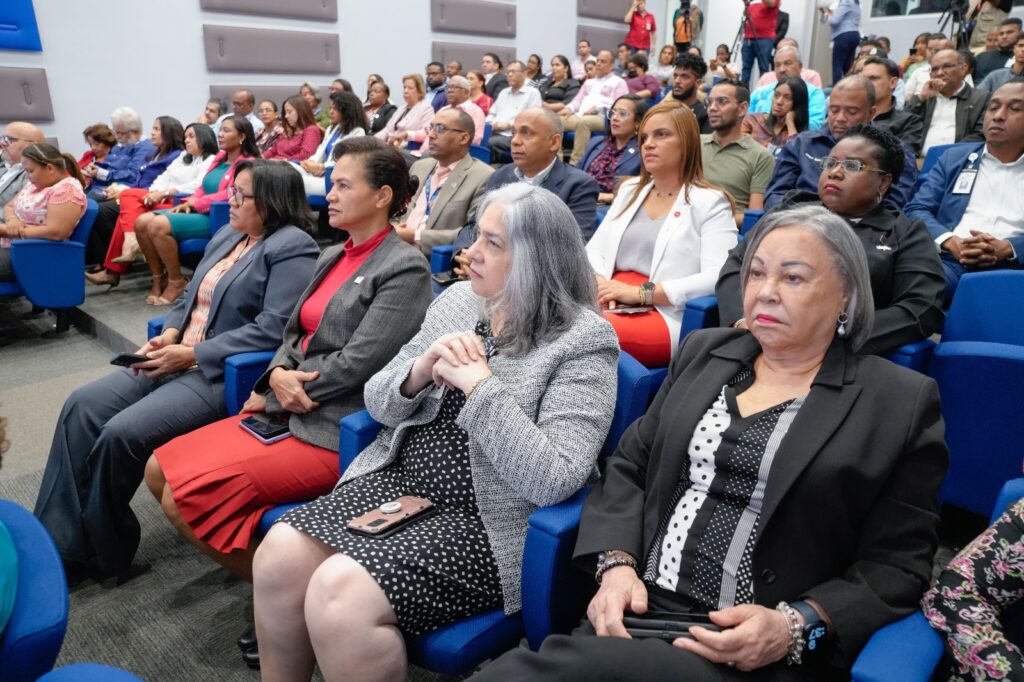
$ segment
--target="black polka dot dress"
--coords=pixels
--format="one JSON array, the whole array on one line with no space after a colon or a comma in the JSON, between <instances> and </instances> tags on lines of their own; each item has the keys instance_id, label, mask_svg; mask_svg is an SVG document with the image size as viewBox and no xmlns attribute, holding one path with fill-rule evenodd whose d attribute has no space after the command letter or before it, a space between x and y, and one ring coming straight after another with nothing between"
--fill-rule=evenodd
<instances>
[{"instance_id":1,"label":"black polka dot dress","mask_svg":"<svg viewBox=\"0 0 1024 682\"><path fill-rule=\"evenodd\" d=\"M469 436L455 421L465 403L465 395L459 390L447 390L438 415L432 422L411 428L405 436L396 463L386 469L351 480L328 495L286 514L281 520L361 563L373 576L388 597L403 632L417 635L448 623L500 607L503 602L498 570L476 502L469 457ZM435 516L421 519L386 538L372 538L350 532L345 526L348 521L404 494L429 498L439 510ZM491 342L488 357L495 352Z\"/></svg>"},{"instance_id":2,"label":"black polka dot dress","mask_svg":"<svg viewBox=\"0 0 1024 682\"><path fill-rule=\"evenodd\" d=\"M699 422L687 446L687 454L673 500L648 553L643 578L648 583L684 596L707 609L720 609L753 601L752 556L757 537L766 484L776 452L803 402L803 397L788 401L746 417L741 416L736 403L737 388L743 389L753 382L753 374L745 368L725 386Z\"/></svg>"}]
</instances>

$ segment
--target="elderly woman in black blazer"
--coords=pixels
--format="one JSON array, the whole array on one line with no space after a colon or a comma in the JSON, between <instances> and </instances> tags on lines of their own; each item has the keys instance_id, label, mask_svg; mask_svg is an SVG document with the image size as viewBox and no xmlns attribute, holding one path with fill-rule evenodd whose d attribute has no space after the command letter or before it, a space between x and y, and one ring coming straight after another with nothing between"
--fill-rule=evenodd
<instances>
[{"instance_id":1,"label":"elderly woman in black blazer","mask_svg":"<svg viewBox=\"0 0 1024 682\"><path fill-rule=\"evenodd\" d=\"M588 620L571 636L552 636L536 654L520 649L484 669L480 680L820 680L849 679L849 668L874 630L914 611L928 581L937 538L938 491L947 463L937 388L931 379L873 356L856 354L872 330L873 309L863 248L844 221L822 208L810 207L770 214L752 236L741 270L744 311L750 330L710 329L688 336L650 410L628 430L584 508L575 555L576 565L594 573L600 586L587 611ZM667 639L628 636L623 619L655 611L705 614L717 628L692 626Z\"/></svg>"},{"instance_id":2,"label":"elderly woman in black blazer","mask_svg":"<svg viewBox=\"0 0 1024 682\"><path fill-rule=\"evenodd\" d=\"M862 245L867 260L875 312L873 327L861 349L861 353L886 354L906 344L920 341L941 330L944 317L945 278L936 247L923 223L910 219L901 212L893 213L882 204L895 178L899 178L904 164L902 142L891 133L866 125L858 125L851 128L824 160L816 194L794 190L786 196L780 209L811 203L822 205L846 221ZM740 267L748 244L742 240L730 253L720 273L716 288L722 326L744 326L740 288Z\"/></svg>"},{"instance_id":3,"label":"elderly woman in black blazer","mask_svg":"<svg viewBox=\"0 0 1024 682\"><path fill-rule=\"evenodd\" d=\"M240 161L230 195L230 229L221 229L212 238L189 286L166 317L163 332L135 352L148 358L77 389L67 400L58 421L35 512L53 536L72 578L89 573L126 577L139 542L140 527L128 504L142 479L146 460L152 450L170 439L226 416L223 364L230 355L276 347L290 313L313 273L318 247L306 231L311 225L300 175L284 162Z\"/></svg>"}]
</instances>

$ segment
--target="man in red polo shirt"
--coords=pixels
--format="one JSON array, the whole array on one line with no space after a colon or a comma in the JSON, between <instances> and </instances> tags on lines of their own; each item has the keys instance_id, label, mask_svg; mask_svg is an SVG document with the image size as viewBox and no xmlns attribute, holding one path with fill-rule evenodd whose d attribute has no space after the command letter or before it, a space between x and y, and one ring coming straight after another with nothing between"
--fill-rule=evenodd
<instances>
[{"instance_id":1,"label":"man in red polo shirt","mask_svg":"<svg viewBox=\"0 0 1024 682\"><path fill-rule=\"evenodd\" d=\"M753 63L756 56L759 71L762 75L772 69L772 55L780 4L782 0L753 0L747 4L747 14L750 21L744 20L744 40L742 48L742 72L741 79L744 84L749 84Z\"/></svg>"},{"instance_id":2,"label":"man in red polo shirt","mask_svg":"<svg viewBox=\"0 0 1024 682\"><path fill-rule=\"evenodd\" d=\"M650 54L656 43L656 26L653 14L646 11L646 0L632 0L630 8L623 21L631 26L624 42L635 52L643 50Z\"/></svg>"}]
</instances>

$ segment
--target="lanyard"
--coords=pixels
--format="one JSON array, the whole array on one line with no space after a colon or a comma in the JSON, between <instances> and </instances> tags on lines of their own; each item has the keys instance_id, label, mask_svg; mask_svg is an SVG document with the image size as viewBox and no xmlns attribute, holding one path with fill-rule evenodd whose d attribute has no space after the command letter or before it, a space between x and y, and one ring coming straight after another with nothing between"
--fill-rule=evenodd
<instances>
[{"instance_id":1,"label":"lanyard","mask_svg":"<svg viewBox=\"0 0 1024 682\"><path fill-rule=\"evenodd\" d=\"M431 194L431 181L437 166L435 167L428 176L425 183L425 195L427 200L425 208L425 217L429 219L432 205L435 201L443 186L439 184L436 190Z\"/></svg>"},{"instance_id":2,"label":"lanyard","mask_svg":"<svg viewBox=\"0 0 1024 682\"><path fill-rule=\"evenodd\" d=\"M325 161L331 161L331 152L333 148L337 141L340 134L340 129L335 131L335 132L329 140L324 153Z\"/></svg>"}]
</instances>

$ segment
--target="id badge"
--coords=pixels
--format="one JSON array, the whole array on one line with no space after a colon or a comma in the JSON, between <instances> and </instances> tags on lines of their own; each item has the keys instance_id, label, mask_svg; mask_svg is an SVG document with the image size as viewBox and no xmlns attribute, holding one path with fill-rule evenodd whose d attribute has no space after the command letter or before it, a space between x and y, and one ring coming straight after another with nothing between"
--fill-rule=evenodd
<instances>
[{"instance_id":1,"label":"id badge","mask_svg":"<svg viewBox=\"0 0 1024 682\"><path fill-rule=\"evenodd\" d=\"M957 195L965 195L971 193L977 176L977 171L965 170L959 174L952 190L952 194Z\"/></svg>"}]
</instances>

